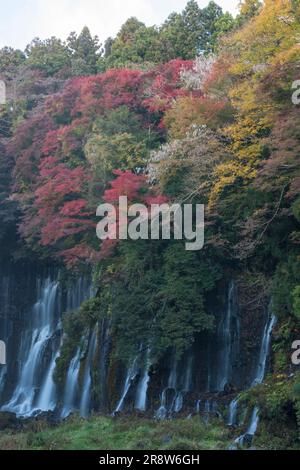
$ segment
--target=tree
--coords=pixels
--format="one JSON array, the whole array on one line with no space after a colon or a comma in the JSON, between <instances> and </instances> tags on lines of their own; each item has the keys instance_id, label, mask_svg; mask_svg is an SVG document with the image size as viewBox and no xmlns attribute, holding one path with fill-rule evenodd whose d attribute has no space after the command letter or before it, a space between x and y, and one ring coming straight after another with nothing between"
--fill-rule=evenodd
<instances>
[{"instance_id":1,"label":"tree","mask_svg":"<svg viewBox=\"0 0 300 470\"><path fill-rule=\"evenodd\" d=\"M232 31L237 27L237 22L230 13L226 12L218 18L217 18L213 24L213 31L209 39L207 49L214 52L218 51L220 48L220 43L222 43L222 38Z\"/></svg>"},{"instance_id":2,"label":"tree","mask_svg":"<svg viewBox=\"0 0 300 470\"><path fill-rule=\"evenodd\" d=\"M130 18L122 27L115 40L111 40L109 43L109 48L106 52L103 59L106 67L115 66L126 66L130 64L155 63L160 62L160 53L159 32L156 27L146 27L145 24L139 21L135 18Z\"/></svg>"},{"instance_id":3,"label":"tree","mask_svg":"<svg viewBox=\"0 0 300 470\"><path fill-rule=\"evenodd\" d=\"M25 63L26 57L24 53L18 49L14 49L10 47L5 47L0 50L0 72L1 74L5 73L5 75L11 77L15 76L19 67Z\"/></svg>"},{"instance_id":4,"label":"tree","mask_svg":"<svg viewBox=\"0 0 300 470\"><path fill-rule=\"evenodd\" d=\"M226 141L222 135L214 132L205 126L198 126L194 125L183 139L174 140L164 145L158 150L152 152L148 170L151 180L156 182L160 189L161 193L180 201L195 200L196 197L203 203L208 199L216 178L214 171L220 163L226 161L230 158L230 154L226 145Z\"/></svg>"},{"instance_id":5,"label":"tree","mask_svg":"<svg viewBox=\"0 0 300 470\"><path fill-rule=\"evenodd\" d=\"M165 60L178 58L185 59L193 59L197 54L199 42L199 38L203 33L203 26L200 17L200 10L197 3L193 0L187 5L187 11L185 11L181 14L175 13L171 14L162 26L161 31L162 52Z\"/></svg>"},{"instance_id":6,"label":"tree","mask_svg":"<svg viewBox=\"0 0 300 470\"><path fill-rule=\"evenodd\" d=\"M214 50L216 46L217 41L219 32L217 28L223 16L222 8L217 5L214 1L210 1L208 5L203 9L202 9L201 13L203 24L204 33L199 44L199 49L206 53ZM228 27L228 21L227 24Z\"/></svg>"},{"instance_id":7,"label":"tree","mask_svg":"<svg viewBox=\"0 0 300 470\"><path fill-rule=\"evenodd\" d=\"M237 20L239 24L242 24L246 22L258 14L262 6L262 2L259 0L241 0L239 4L239 8L240 12L238 17Z\"/></svg>"},{"instance_id":8,"label":"tree","mask_svg":"<svg viewBox=\"0 0 300 470\"><path fill-rule=\"evenodd\" d=\"M99 56L99 51L100 47L99 41L97 36L92 37L90 31L86 25L78 36L75 32L72 32L68 38L67 42L67 46L70 52L71 56L71 61L72 71L73 75L89 75L93 74L97 72L97 63Z\"/></svg>"},{"instance_id":9,"label":"tree","mask_svg":"<svg viewBox=\"0 0 300 470\"><path fill-rule=\"evenodd\" d=\"M26 47L25 52L28 58L26 63L29 67L43 71L47 76L51 76L64 69L67 69L70 65L70 58L68 50L65 45L61 40L54 37L49 38L51 39L41 40L36 38Z\"/></svg>"},{"instance_id":10,"label":"tree","mask_svg":"<svg viewBox=\"0 0 300 470\"><path fill-rule=\"evenodd\" d=\"M218 36L222 33L221 25L220 21L223 16L222 9L215 3L211 1L206 8L201 10L195 0L190 0L181 14L176 13L172 13L163 25L161 29L161 38L163 50L167 51L168 58L194 59L198 54L211 52L216 46ZM227 15L227 28L230 24ZM175 54L172 56L169 54Z\"/></svg>"}]
</instances>

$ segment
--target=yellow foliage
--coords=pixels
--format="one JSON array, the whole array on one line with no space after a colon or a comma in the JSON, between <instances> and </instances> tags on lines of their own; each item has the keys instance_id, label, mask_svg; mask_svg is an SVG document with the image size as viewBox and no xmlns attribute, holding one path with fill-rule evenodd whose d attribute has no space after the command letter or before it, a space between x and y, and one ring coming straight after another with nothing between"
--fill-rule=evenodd
<instances>
[{"instance_id":1,"label":"yellow foliage","mask_svg":"<svg viewBox=\"0 0 300 470\"><path fill-rule=\"evenodd\" d=\"M214 205L222 195L225 188L233 184L238 178L246 184L257 176L257 171L263 158L263 150L280 109L280 104L262 92L262 80L270 73L275 70L277 65L285 67L285 64L299 62L300 54L300 48L299 44L300 30L299 18L300 14L300 2L293 2L289 0L265 0L263 7L258 15L251 19L243 28L232 35L227 39L225 45L226 53L231 55L233 60L228 72L232 79L226 82L231 84L227 92L234 110L235 119L233 123L225 129L225 133L231 140L232 161L218 166L215 171L217 179L210 195L210 206ZM287 83L287 90L292 85Z\"/></svg>"}]
</instances>

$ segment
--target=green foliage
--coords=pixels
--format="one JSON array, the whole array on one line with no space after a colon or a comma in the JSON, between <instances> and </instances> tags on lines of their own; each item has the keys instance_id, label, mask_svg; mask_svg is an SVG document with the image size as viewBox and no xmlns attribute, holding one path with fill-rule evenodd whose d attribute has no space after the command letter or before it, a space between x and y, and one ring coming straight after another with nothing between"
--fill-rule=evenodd
<instances>
[{"instance_id":1,"label":"green foliage","mask_svg":"<svg viewBox=\"0 0 300 470\"><path fill-rule=\"evenodd\" d=\"M47 75L54 75L62 69L70 67L70 57L68 51L62 41L52 36L50 39L42 40L35 38L27 47L25 51L28 58L26 64L33 69L41 70Z\"/></svg>"},{"instance_id":2,"label":"green foliage","mask_svg":"<svg viewBox=\"0 0 300 470\"><path fill-rule=\"evenodd\" d=\"M86 25L78 36L75 32L72 32L68 38L67 43L67 48L70 52L71 60L71 71L72 75L90 75L96 73L97 69L97 62L99 57L100 51L99 53L100 46L99 41L97 36L92 37L90 31Z\"/></svg>"},{"instance_id":3,"label":"green foliage","mask_svg":"<svg viewBox=\"0 0 300 470\"><path fill-rule=\"evenodd\" d=\"M10 47L3 47L0 51L0 74L5 73L6 76L14 76L16 73L18 68L24 63L26 58L24 53L20 50L16 50Z\"/></svg>"},{"instance_id":4,"label":"green foliage","mask_svg":"<svg viewBox=\"0 0 300 470\"><path fill-rule=\"evenodd\" d=\"M29 425L22 433L0 433L0 449L23 450L98 450L182 450L214 450L227 449L230 441L230 431L217 421L206 424L198 416L188 420L184 419L161 421L147 420L134 417L126 418L116 418L95 416L87 421L74 417L54 428L41 421L31 425L35 429L31 430Z\"/></svg>"},{"instance_id":5,"label":"green foliage","mask_svg":"<svg viewBox=\"0 0 300 470\"><path fill-rule=\"evenodd\" d=\"M92 168L93 174L94 197L99 201L99 189L104 190L107 184L113 178L113 170L117 169L126 170L135 170L145 166L149 153L150 149L155 147L159 138L158 133L147 130L141 121L141 117L124 105L106 112L103 116L96 119L93 125L92 131L87 139L84 149L85 156Z\"/></svg>"},{"instance_id":6,"label":"green foliage","mask_svg":"<svg viewBox=\"0 0 300 470\"><path fill-rule=\"evenodd\" d=\"M206 259L198 253L185 251L184 246L181 242L173 242L170 247L167 242L155 241L140 241L133 242L123 242L118 249L119 256L113 261L107 260L105 269L101 274L101 309L111 314L116 356L124 362L131 360L137 353L141 344L146 344L151 341L154 358L160 358L169 348L174 349L178 357L191 346L198 332L205 330L211 330L214 325L214 317L211 313L206 311L205 300L206 293L212 291L221 276L221 270L217 263Z\"/></svg>"},{"instance_id":7,"label":"green foliage","mask_svg":"<svg viewBox=\"0 0 300 470\"><path fill-rule=\"evenodd\" d=\"M259 0L241 0L239 5L240 7L240 12L238 16L237 20L240 25L246 22L258 14L262 6L262 2Z\"/></svg>"},{"instance_id":8,"label":"green foliage","mask_svg":"<svg viewBox=\"0 0 300 470\"><path fill-rule=\"evenodd\" d=\"M292 211L295 218L299 223L300 221L300 197L298 197L294 202L292 206Z\"/></svg>"},{"instance_id":9,"label":"green foliage","mask_svg":"<svg viewBox=\"0 0 300 470\"><path fill-rule=\"evenodd\" d=\"M211 0L206 8L200 9L196 0L189 0L182 13L171 13L161 27L152 26L148 27L136 18L130 18L124 23L115 39L109 38L106 43L104 55L98 61L98 70L101 71L110 67L130 66L128 64L147 64L165 62L176 58L193 59L201 52L208 53L217 48L219 37L231 30L235 23L231 15L223 13L221 8Z\"/></svg>"},{"instance_id":10,"label":"green foliage","mask_svg":"<svg viewBox=\"0 0 300 470\"><path fill-rule=\"evenodd\" d=\"M246 392L243 393L241 400L246 405L251 407L258 406L260 411L260 423L258 431L254 439L254 447L269 450L280 450L295 449L299 448L299 434L300 430L299 411L299 373L289 377L286 373L279 373L268 376L264 384L259 385Z\"/></svg>"},{"instance_id":11,"label":"green foliage","mask_svg":"<svg viewBox=\"0 0 300 470\"><path fill-rule=\"evenodd\" d=\"M287 261L283 262L278 265L274 279L273 288L274 309L277 315L281 317L288 317L293 314L298 315L298 300L300 277L300 260L298 256L289 256Z\"/></svg>"},{"instance_id":12,"label":"green foliage","mask_svg":"<svg viewBox=\"0 0 300 470\"><path fill-rule=\"evenodd\" d=\"M292 293L293 305L293 312L296 317L300 320L300 285L298 285L293 289Z\"/></svg>"},{"instance_id":13,"label":"green foliage","mask_svg":"<svg viewBox=\"0 0 300 470\"><path fill-rule=\"evenodd\" d=\"M63 327L65 334L64 342L61 349L59 358L57 359L54 378L60 389L63 389L65 382L67 371L71 360L74 356L78 348L81 348L83 357L84 356L86 344L85 344L84 339L95 325L98 320L107 315L103 311L100 298L96 297L83 302L78 310L74 312L69 312L64 315L63 322Z\"/></svg>"},{"instance_id":14,"label":"green foliage","mask_svg":"<svg viewBox=\"0 0 300 470\"><path fill-rule=\"evenodd\" d=\"M194 252L186 252L183 245L179 243L174 243L166 249L164 256L163 283L160 289L160 293L162 306L157 315L158 330L155 335L155 341L157 350L162 352L173 347L179 357L193 343L196 334L204 330L211 330L214 324L213 322L214 318L205 311L204 302L204 294L214 288L216 282L220 276L219 267L208 261L206 261Z\"/></svg>"},{"instance_id":15,"label":"green foliage","mask_svg":"<svg viewBox=\"0 0 300 470\"><path fill-rule=\"evenodd\" d=\"M209 53L215 48L218 36L222 33L222 29L220 21L223 16L222 10L215 2L211 1L206 8L201 10L195 0L189 0L182 14L172 13L162 27L161 32L162 42L165 43L165 49L168 54L174 54L174 57L180 57L186 59L194 59L200 52ZM230 28L229 22L227 20L227 27ZM228 19L228 15L225 17Z\"/></svg>"},{"instance_id":16,"label":"green foliage","mask_svg":"<svg viewBox=\"0 0 300 470\"><path fill-rule=\"evenodd\" d=\"M158 29L155 27L146 27L145 24L139 21L135 18L129 18L122 27L116 38L106 43L104 59L99 61L98 65L100 68L104 62L106 68L123 66L129 63L136 64L140 64L144 62L152 62L156 63L160 62L160 46Z\"/></svg>"}]
</instances>

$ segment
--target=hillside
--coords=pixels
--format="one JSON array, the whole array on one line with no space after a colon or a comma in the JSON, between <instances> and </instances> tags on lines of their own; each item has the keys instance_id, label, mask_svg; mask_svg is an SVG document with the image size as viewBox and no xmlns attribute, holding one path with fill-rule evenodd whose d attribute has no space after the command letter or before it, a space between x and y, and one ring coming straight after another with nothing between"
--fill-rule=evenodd
<instances>
[{"instance_id":1,"label":"hillside","mask_svg":"<svg viewBox=\"0 0 300 470\"><path fill-rule=\"evenodd\" d=\"M44 41L35 39L24 52L7 47L0 51L0 77L7 85L7 102L0 107L0 230L1 288L0 337L7 345L8 364L0 369L0 412L31 418L43 410L61 420L73 413L87 419L86 423L75 417L53 429L26 431L16 436L0 436L0 448L46 448L66 433L64 448L94 448L94 428L109 436L96 443L96 448L190 449L225 448L238 437L237 446L274 449L300 449L300 365L291 358L300 343L300 85L300 5L298 0L244 0L235 19L212 2L202 10L194 0L190 0L182 14L172 13L160 27L149 27L132 17L122 27L117 36L100 45L86 27L79 36L72 32L66 43L54 37ZM172 225L170 239L140 237L100 240L96 235L98 205L105 204L119 212L115 223L120 234L123 224L119 198L124 196L140 215L142 203L148 220L150 208L158 204L205 205L205 238L202 250L186 250L185 240L176 237L176 224ZM132 430L129 415L134 419L138 430ZM174 435L169 442L161 442L170 434ZM126 438L118 438L124 427Z\"/></svg>"}]
</instances>

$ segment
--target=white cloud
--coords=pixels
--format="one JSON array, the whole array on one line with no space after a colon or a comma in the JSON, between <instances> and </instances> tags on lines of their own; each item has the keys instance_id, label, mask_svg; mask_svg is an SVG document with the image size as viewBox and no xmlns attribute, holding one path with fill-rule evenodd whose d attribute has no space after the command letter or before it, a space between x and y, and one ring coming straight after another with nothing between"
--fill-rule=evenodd
<instances>
[{"instance_id":1,"label":"white cloud","mask_svg":"<svg viewBox=\"0 0 300 470\"><path fill-rule=\"evenodd\" d=\"M188 0L9 0L0 0L0 46L8 45L24 49L33 37L47 38L54 35L63 39L67 38L68 34L72 31L80 32L84 25L88 26L93 34L97 34L102 42L109 36L114 36L129 16L135 16L149 25L154 24L159 24L173 11L181 11L185 6ZM235 13L235 5L238 0L221 0L216 2L225 9ZM198 4L202 7L207 4L209 0L198 0Z\"/></svg>"}]
</instances>

